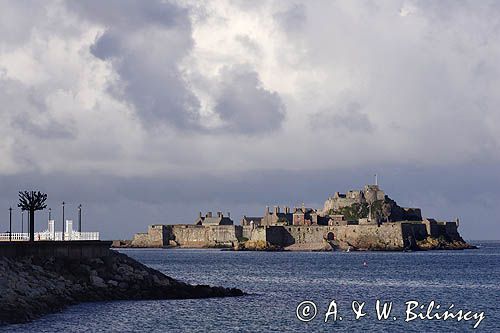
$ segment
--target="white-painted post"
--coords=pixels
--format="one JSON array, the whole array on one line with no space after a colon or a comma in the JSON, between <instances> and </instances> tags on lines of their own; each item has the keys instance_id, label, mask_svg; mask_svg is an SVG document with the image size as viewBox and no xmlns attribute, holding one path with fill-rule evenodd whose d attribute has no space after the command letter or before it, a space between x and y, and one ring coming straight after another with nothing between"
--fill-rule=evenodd
<instances>
[{"instance_id":1,"label":"white-painted post","mask_svg":"<svg viewBox=\"0 0 500 333\"><path fill-rule=\"evenodd\" d=\"M68 235L68 240L71 240L72 235L73 231L72 227L73 221L71 220L66 220L66 231Z\"/></svg>"},{"instance_id":2,"label":"white-painted post","mask_svg":"<svg viewBox=\"0 0 500 333\"><path fill-rule=\"evenodd\" d=\"M54 240L55 240L55 235L54 224L54 220L49 220L48 223L48 236Z\"/></svg>"}]
</instances>

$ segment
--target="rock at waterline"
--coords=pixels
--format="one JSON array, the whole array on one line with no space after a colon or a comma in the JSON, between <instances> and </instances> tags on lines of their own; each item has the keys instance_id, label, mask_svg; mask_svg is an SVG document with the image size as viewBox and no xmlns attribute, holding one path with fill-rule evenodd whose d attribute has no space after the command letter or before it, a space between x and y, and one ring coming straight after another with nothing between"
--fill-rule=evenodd
<instances>
[{"instance_id":1,"label":"rock at waterline","mask_svg":"<svg viewBox=\"0 0 500 333\"><path fill-rule=\"evenodd\" d=\"M177 299L240 296L245 295L241 290L234 288L212 287L204 285L191 285L178 281L144 265L123 254L111 251L110 255L105 257L88 259L84 258L78 259L59 257L34 257L12 258L0 257L0 324L17 323L29 321L46 314L64 309L68 305L86 301L130 300L153 299Z\"/></svg>"}]
</instances>

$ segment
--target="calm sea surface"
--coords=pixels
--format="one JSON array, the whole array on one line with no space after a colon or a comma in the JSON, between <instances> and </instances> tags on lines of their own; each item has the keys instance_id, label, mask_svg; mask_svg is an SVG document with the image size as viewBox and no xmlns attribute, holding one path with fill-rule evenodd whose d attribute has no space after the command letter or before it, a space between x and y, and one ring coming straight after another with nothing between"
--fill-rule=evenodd
<instances>
[{"instance_id":1,"label":"calm sea surface","mask_svg":"<svg viewBox=\"0 0 500 333\"><path fill-rule=\"evenodd\" d=\"M467 322L427 320L405 321L405 301L414 300L427 305L432 299L441 305L441 310L446 309L453 303L454 309L484 311L486 317L475 332L500 332L500 242L473 242L482 247L478 250L405 253L374 252L292 253L262 252L233 252L214 250L163 249L153 250L126 250L122 252L170 276L192 283L238 287L252 295L246 297L201 300L131 301L90 303L73 306L61 313L53 314L28 324L7 326L0 330L19 332L95 332L99 331L134 332L256 332L267 331L282 332L327 331L426 332L452 332L473 331L474 320ZM296 307L303 300L313 301L317 308L317 316L309 322L300 322L296 316ZM393 309L387 321L376 320L375 303L377 299L393 303ZM331 300L336 300L338 313L342 320L323 322ZM356 321L350 305L355 300L366 303L363 310L368 315Z\"/></svg>"}]
</instances>

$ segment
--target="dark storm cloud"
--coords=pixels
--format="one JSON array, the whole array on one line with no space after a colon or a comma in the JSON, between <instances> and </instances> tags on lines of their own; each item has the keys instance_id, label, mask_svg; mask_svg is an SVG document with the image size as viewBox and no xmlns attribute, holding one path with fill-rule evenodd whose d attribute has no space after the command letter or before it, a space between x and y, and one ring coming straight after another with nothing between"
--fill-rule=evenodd
<instances>
[{"instance_id":1,"label":"dark storm cloud","mask_svg":"<svg viewBox=\"0 0 500 333\"><path fill-rule=\"evenodd\" d=\"M239 132L247 134L259 133L279 129L284 118L285 112L285 107L280 97L277 93L265 89L259 79L258 73L246 66L242 65L223 69L222 76L222 92L219 96L216 103L215 110L226 124L226 128L233 132Z\"/></svg>"},{"instance_id":2,"label":"dark storm cloud","mask_svg":"<svg viewBox=\"0 0 500 333\"><path fill-rule=\"evenodd\" d=\"M120 78L109 87L109 91L115 96L133 105L139 118L148 127L154 127L165 124L184 130L200 130L204 127L200 122L200 102L191 89L179 67L180 62L190 53L193 44L188 10L170 2L113 1L104 3L92 2L70 2L69 7L86 19L97 22L105 27L104 33L97 38L91 49L92 55L111 63ZM256 71L245 66L234 66L223 70L221 92L217 97L215 111L223 121L226 129L234 133L248 134L266 132L280 127L284 117L285 107L278 93L266 90L263 86ZM248 37L240 39L246 48L252 44Z\"/></svg>"},{"instance_id":3,"label":"dark storm cloud","mask_svg":"<svg viewBox=\"0 0 500 333\"><path fill-rule=\"evenodd\" d=\"M198 128L199 112L200 103L190 89L178 65L192 48L191 25L187 10L173 3L161 1L131 1L101 1L70 2L69 7L86 19L103 25L106 30L95 42L91 49L93 55L103 60L110 61L119 78L110 88L110 92L116 97L132 104L138 116L147 127L154 127L164 124L183 129Z\"/></svg>"}]
</instances>

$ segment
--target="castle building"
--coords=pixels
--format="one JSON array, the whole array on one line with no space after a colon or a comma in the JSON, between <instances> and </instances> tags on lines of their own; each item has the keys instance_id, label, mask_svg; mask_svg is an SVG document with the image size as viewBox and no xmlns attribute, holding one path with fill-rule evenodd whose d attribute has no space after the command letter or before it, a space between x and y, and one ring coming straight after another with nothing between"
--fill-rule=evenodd
<instances>
[{"instance_id":1,"label":"castle building","mask_svg":"<svg viewBox=\"0 0 500 333\"><path fill-rule=\"evenodd\" d=\"M332 210L337 211L344 207L348 207L354 204L359 204L366 203L371 204L377 201L385 200L385 193L380 189L378 185L365 185L364 190L351 190L344 194L337 192L326 200L322 211L323 215L328 214Z\"/></svg>"},{"instance_id":2,"label":"castle building","mask_svg":"<svg viewBox=\"0 0 500 333\"><path fill-rule=\"evenodd\" d=\"M255 227L260 226L263 218L261 217L248 217L245 214L241 220L241 225L244 226L253 226Z\"/></svg>"},{"instance_id":3,"label":"castle building","mask_svg":"<svg viewBox=\"0 0 500 333\"><path fill-rule=\"evenodd\" d=\"M200 212L198 217L195 222L196 225L208 226L225 225L232 225L234 224L230 217L230 213L228 211L228 216L224 216L222 212L217 212L217 217L212 216L212 212L209 212L204 215L206 216L202 216L202 213Z\"/></svg>"},{"instance_id":4,"label":"castle building","mask_svg":"<svg viewBox=\"0 0 500 333\"><path fill-rule=\"evenodd\" d=\"M325 202L323 211L303 206L294 208L293 213L288 206L282 211L279 206L275 206L272 211L267 206L263 217L254 217L242 216L241 225L234 225L229 213L225 217L221 211L214 217L210 211L203 216L200 212L195 224L163 225L151 225L146 233L137 233L131 243L132 246L145 247L183 246L188 247L234 247L241 243L251 242L290 249L318 250L327 248L400 250L418 247L416 242L421 242L422 246L432 246L434 240L446 241L451 248L469 248L457 231L459 221L453 222L437 221L430 218L423 218L419 208L403 208L388 196L376 185L367 185L361 190L352 190L342 194L337 192ZM429 237L435 239L429 241Z\"/></svg>"},{"instance_id":5,"label":"castle building","mask_svg":"<svg viewBox=\"0 0 500 333\"><path fill-rule=\"evenodd\" d=\"M309 225L318 224L318 215L316 210L311 208L305 208L304 205L300 208L295 208L295 210L293 214L293 220L292 225Z\"/></svg>"},{"instance_id":6,"label":"castle building","mask_svg":"<svg viewBox=\"0 0 500 333\"><path fill-rule=\"evenodd\" d=\"M264 215L261 220L261 226L282 225L291 225L293 221L293 215L290 211L290 207L284 207L284 212L281 211L280 206L274 206L274 211L273 209L272 213L267 205Z\"/></svg>"}]
</instances>

